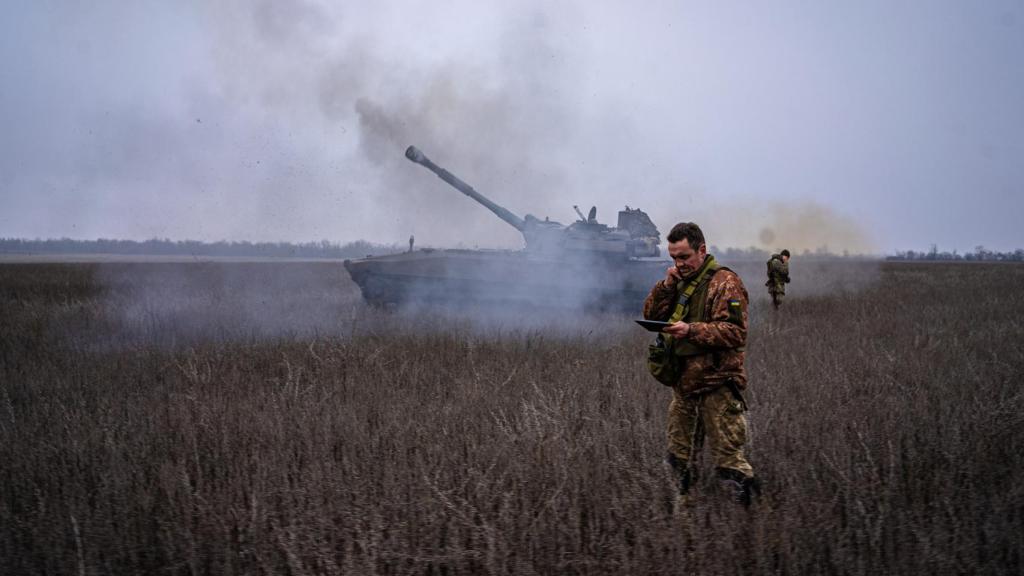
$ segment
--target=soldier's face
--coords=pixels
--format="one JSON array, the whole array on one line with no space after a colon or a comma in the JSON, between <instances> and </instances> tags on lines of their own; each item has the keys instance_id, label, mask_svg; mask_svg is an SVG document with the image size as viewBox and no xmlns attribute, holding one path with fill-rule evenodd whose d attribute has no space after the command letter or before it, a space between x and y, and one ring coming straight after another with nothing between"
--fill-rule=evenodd
<instances>
[{"instance_id":1,"label":"soldier's face","mask_svg":"<svg viewBox=\"0 0 1024 576\"><path fill-rule=\"evenodd\" d=\"M697 271L703 263L706 256L706 245L702 244L695 250L689 245L689 241L685 238L679 241L670 243L668 247L668 251L670 256L673 260L676 267L684 277L691 275Z\"/></svg>"}]
</instances>

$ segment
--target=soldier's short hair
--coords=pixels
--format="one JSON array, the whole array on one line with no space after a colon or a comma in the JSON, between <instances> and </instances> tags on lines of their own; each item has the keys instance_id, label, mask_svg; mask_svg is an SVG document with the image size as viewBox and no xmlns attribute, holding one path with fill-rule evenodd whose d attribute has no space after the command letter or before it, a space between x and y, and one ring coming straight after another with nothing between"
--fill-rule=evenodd
<instances>
[{"instance_id":1,"label":"soldier's short hair","mask_svg":"<svg viewBox=\"0 0 1024 576\"><path fill-rule=\"evenodd\" d=\"M667 241L671 243L680 241L684 239L688 241L689 246L695 250L705 243L705 239L702 231L697 224L690 222L681 222L672 227L667 237Z\"/></svg>"},{"instance_id":2,"label":"soldier's short hair","mask_svg":"<svg viewBox=\"0 0 1024 576\"><path fill-rule=\"evenodd\" d=\"M789 249L784 249L780 252L780 256L790 257L790 252L787 250Z\"/></svg>"}]
</instances>

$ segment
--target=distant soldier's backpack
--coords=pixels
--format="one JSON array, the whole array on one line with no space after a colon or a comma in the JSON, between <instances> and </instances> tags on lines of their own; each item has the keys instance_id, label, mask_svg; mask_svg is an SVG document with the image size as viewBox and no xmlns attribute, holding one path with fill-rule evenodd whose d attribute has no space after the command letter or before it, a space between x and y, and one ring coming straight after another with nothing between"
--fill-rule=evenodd
<instances>
[{"instance_id":1,"label":"distant soldier's backpack","mask_svg":"<svg viewBox=\"0 0 1024 576\"><path fill-rule=\"evenodd\" d=\"M773 260L780 258L779 254L774 254L766 261L767 269L767 277L766 286L770 286L773 280Z\"/></svg>"}]
</instances>

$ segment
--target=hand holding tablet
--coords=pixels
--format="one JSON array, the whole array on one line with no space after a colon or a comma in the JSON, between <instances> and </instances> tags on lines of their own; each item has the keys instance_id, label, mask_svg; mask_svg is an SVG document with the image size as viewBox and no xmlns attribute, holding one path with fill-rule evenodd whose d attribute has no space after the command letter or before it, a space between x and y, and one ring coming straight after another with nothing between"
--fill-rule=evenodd
<instances>
[{"instance_id":1,"label":"hand holding tablet","mask_svg":"<svg viewBox=\"0 0 1024 576\"><path fill-rule=\"evenodd\" d=\"M659 321L647 320L635 320L636 323L643 327L647 330L653 332L661 332L665 328L672 325L672 322Z\"/></svg>"}]
</instances>

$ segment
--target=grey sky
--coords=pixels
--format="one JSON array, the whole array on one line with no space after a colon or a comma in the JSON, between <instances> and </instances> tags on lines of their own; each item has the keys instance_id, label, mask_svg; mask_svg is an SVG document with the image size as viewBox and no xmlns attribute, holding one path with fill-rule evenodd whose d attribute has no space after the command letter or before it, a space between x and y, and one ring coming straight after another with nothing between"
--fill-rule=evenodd
<instances>
[{"instance_id":1,"label":"grey sky","mask_svg":"<svg viewBox=\"0 0 1024 576\"><path fill-rule=\"evenodd\" d=\"M598 218L610 224L623 204L648 210L664 233L678 219L698 221L714 244L887 251L924 247L1013 249L1024 246L1019 219L1024 212L1024 5L1017 1L683 2L322 2L304 1L162 2L57 2L8 0L0 12L0 236L29 237L308 240L403 242L414 232L420 244L510 247L520 244L517 233L401 155L409 143L511 210L569 222L573 204L598 206Z\"/></svg>"}]
</instances>

